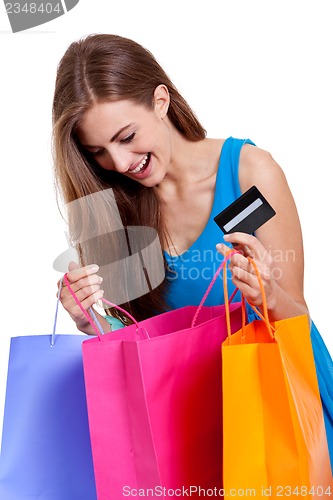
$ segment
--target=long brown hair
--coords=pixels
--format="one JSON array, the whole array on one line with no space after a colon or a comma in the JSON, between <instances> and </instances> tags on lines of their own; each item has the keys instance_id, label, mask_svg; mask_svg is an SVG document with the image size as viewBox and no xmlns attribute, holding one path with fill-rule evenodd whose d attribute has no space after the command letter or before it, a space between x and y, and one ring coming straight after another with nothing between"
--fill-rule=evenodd
<instances>
[{"instance_id":1,"label":"long brown hair","mask_svg":"<svg viewBox=\"0 0 333 500\"><path fill-rule=\"evenodd\" d=\"M73 201L83 199L90 195L112 188L123 226L148 226L154 228L158 233L162 248L166 248L168 241L167 231L161 213L159 197L155 188L148 188L116 172L102 169L92 157L82 149L76 134L84 114L96 103L115 101L127 99L152 109L154 92L158 85L163 84L167 87L170 95L170 103L167 115L174 127L189 141L198 141L205 138L206 132L189 106L151 53L136 42L120 36L108 34L93 34L72 43L68 48L58 64L52 112L53 128L53 153L56 185L63 201L71 207ZM102 251L94 239L94 244L84 244L87 234L91 235L91 220L87 211L84 207L79 218L76 211L68 213L69 230L72 243L77 248L82 266L93 262L99 264L98 257ZM137 319L141 320L167 309L165 298L167 284L165 279L160 285L141 297L122 305ZM99 202L94 206L95 214L93 224L98 226L96 235L109 233L111 239L116 238L115 221L108 217L108 202L105 198L99 207ZM106 283L103 283L105 297L109 298ZM110 290L116 285L114 280L110 285ZM116 244L111 248L116 251Z\"/></svg>"}]
</instances>

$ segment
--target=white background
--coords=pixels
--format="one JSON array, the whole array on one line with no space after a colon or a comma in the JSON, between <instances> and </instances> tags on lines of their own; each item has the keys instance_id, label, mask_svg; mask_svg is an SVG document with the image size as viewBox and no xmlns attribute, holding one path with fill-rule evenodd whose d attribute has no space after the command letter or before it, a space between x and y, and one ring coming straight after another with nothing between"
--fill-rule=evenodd
<instances>
[{"instance_id":1,"label":"white background","mask_svg":"<svg viewBox=\"0 0 333 500\"><path fill-rule=\"evenodd\" d=\"M249 137L261 148L269 150L284 170L296 201L303 229L306 262L305 271L305 295L313 317L332 354L333 340L330 323L332 268L331 264L332 186L328 177L332 169L332 59L333 37L330 1L208 0L199 3L192 0L169 0L165 2L146 0L80 0L79 4L66 15L44 25L21 33L12 34L2 3L0 9L0 52L1 228L1 311L2 315L0 341L0 429L4 404L9 342L10 336L51 333L56 302L56 283L61 275L52 269L53 260L67 248L64 224L58 211L53 184L50 148L51 130L51 108L57 63L70 43L76 39L89 33L115 33L132 38L151 50L195 111L211 137ZM59 319L59 332L74 334L77 330L62 308Z\"/></svg>"}]
</instances>

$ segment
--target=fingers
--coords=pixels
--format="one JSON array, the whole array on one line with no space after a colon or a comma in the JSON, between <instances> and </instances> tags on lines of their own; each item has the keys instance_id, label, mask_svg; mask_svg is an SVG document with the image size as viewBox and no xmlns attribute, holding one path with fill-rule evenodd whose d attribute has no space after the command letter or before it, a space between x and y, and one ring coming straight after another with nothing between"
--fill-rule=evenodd
<instances>
[{"instance_id":1,"label":"fingers","mask_svg":"<svg viewBox=\"0 0 333 500\"><path fill-rule=\"evenodd\" d=\"M68 266L68 271L72 271L72 270L80 268L80 265L77 263L73 261L71 261Z\"/></svg>"},{"instance_id":2,"label":"fingers","mask_svg":"<svg viewBox=\"0 0 333 500\"><path fill-rule=\"evenodd\" d=\"M251 275L255 274L254 268L253 267L251 263L248 259L247 257L240 253L235 253L237 254L232 255L230 259L230 266L232 269L239 270L240 275L239 276L240 280L242 275L244 275L245 272L251 274Z\"/></svg>"},{"instance_id":3,"label":"fingers","mask_svg":"<svg viewBox=\"0 0 333 500\"><path fill-rule=\"evenodd\" d=\"M80 301L85 299L88 295L92 295L98 291L103 280L102 278L96 274L99 269L98 265L90 265L80 268L76 268L71 271L67 274L67 278L72 290L77 296Z\"/></svg>"},{"instance_id":4,"label":"fingers","mask_svg":"<svg viewBox=\"0 0 333 500\"><path fill-rule=\"evenodd\" d=\"M261 291L258 284L258 280L256 280L254 276L247 281L239 280L234 274L232 280L235 286L239 289L241 293L247 301L254 305L259 306L262 304L263 300L262 296Z\"/></svg>"},{"instance_id":5,"label":"fingers","mask_svg":"<svg viewBox=\"0 0 333 500\"><path fill-rule=\"evenodd\" d=\"M103 297L104 291L98 286L94 286L90 287L86 287L75 294L84 309L86 310L97 302ZM77 305L69 291L66 291L62 297L62 303L65 309L73 315L71 316L77 315L75 314L81 315L81 311L78 305Z\"/></svg>"},{"instance_id":6,"label":"fingers","mask_svg":"<svg viewBox=\"0 0 333 500\"><path fill-rule=\"evenodd\" d=\"M243 233L233 233L229 235L225 235L224 239L234 245L237 252L230 257L229 266L232 280L235 286L239 288L245 299L256 305L261 305L263 300L259 282L254 267L248 259L249 256L255 261L267 296L271 291L272 287L271 266L272 261L271 256L262 245L254 236ZM230 249L227 245L220 244L215 247L222 255L226 256Z\"/></svg>"},{"instance_id":7,"label":"fingers","mask_svg":"<svg viewBox=\"0 0 333 500\"><path fill-rule=\"evenodd\" d=\"M96 275L100 267L94 264L83 267L79 267L75 262L70 262L68 267L69 271L67 274L67 278L74 292L85 286L90 285L97 284L102 282L102 278ZM61 279L57 284L59 289ZM62 287L66 287L65 283L63 283Z\"/></svg>"},{"instance_id":8,"label":"fingers","mask_svg":"<svg viewBox=\"0 0 333 500\"><path fill-rule=\"evenodd\" d=\"M224 239L228 242L232 243L237 251L246 257L250 257L258 263L262 262L261 263L265 264L260 271L265 272L271 267L273 260L270 252L266 250L266 249L256 237L245 233L236 232L224 236ZM222 245L222 247L229 248L225 245ZM224 256L226 251L223 251Z\"/></svg>"},{"instance_id":9,"label":"fingers","mask_svg":"<svg viewBox=\"0 0 333 500\"><path fill-rule=\"evenodd\" d=\"M234 250L238 251L232 255L231 256L229 260L230 264L229 265L232 270L233 265L234 266L238 267L252 274L254 273L253 267L249 261L248 262L247 256L250 252L245 253L240 250L239 251L238 248ZM231 249L227 245L221 244L217 244L219 245L216 245L217 250L223 255L225 256L233 250Z\"/></svg>"},{"instance_id":10,"label":"fingers","mask_svg":"<svg viewBox=\"0 0 333 500\"><path fill-rule=\"evenodd\" d=\"M70 270L67 274L67 278L70 283L75 283L79 281L80 279L84 279L92 275L97 273L99 269L98 265L94 264L93 264L82 267L77 267Z\"/></svg>"},{"instance_id":11,"label":"fingers","mask_svg":"<svg viewBox=\"0 0 333 500\"><path fill-rule=\"evenodd\" d=\"M225 235L224 237L225 241L232 243L236 248L237 250L242 251L243 254L251 257L257 259L261 260L267 252L260 242L255 236L244 233L236 232L234 233Z\"/></svg>"},{"instance_id":12,"label":"fingers","mask_svg":"<svg viewBox=\"0 0 333 500\"><path fill-rule=\"evenodd\" d=\"M233 249L226 245L221 243L220 243L216 245L216 249L224 256L228 256L226 255L231 252Z\"/></svg>"},{"instance_id":13,"label":"fingers","mask_svg":"<svg viewBox=\"0 0 333 500\"><path fill-rule=\"evenodd\" d=\"M229 259L229 267L233 277L234 275L238 280L246 282L250 279L248 275L255 275L254 269L251 263L243 253L237 251L237 253L234 253ZM226 256L229 251L230 253L230 248L222 244L218 244L217 248L219 252Z\"/></svg>"},{"instance_id":14,"label":"fingers","mask_svg":"<svg viewBox=\"0 0 333 500\"><path fill-rule=\"evenodd\" d=\"M100 270L98 266L94 264L82 267L80 267L76 262L71 262L68 267L69 271L67 274L67 278L71 288L80 302L84 309L87 309L100 300L103 296L104 292L101 288L102 278L96 274ZM60 299L64 308L66 309L76 322L82 320L82 312L67 287L63 284ZM58 289L60 285L60 280L58 283Z\"/></svg>"}]
</instances>

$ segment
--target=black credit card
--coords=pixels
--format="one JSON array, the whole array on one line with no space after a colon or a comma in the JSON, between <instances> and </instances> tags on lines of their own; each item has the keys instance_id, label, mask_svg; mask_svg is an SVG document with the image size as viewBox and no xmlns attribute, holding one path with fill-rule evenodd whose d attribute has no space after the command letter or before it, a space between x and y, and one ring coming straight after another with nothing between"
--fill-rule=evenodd
<instances>
[{"instance_id":1,"label":"black credit card","mask_svg":"<svg viewBox=\"0 0 333 500\"><path fill-rule=\"evenodd\" d=\"M216 216L213 219L225 234L237 232L252 234L261 226L275 215L276 213L269 203L260 192L256 186L253 186L243 194Z\"/></svg>"}]
</instances>

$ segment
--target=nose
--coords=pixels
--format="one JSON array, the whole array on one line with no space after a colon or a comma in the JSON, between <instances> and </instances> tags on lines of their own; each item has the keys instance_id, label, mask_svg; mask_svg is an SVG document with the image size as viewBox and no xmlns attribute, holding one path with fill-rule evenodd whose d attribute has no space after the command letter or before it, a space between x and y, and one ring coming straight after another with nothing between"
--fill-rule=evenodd
<instances>
[{"instance_id":1,"label":"nose","mask_svg":"<svg viewBox=\"0 0 333 500\"><path fill-rule=\"evenodd\" d=\"M129 168L131 164L131 162L130 153L121 148L116 148L118 149L113 149L112 152L109 149L109 153L114 169L120 173L125 173Z\"/></svg>"}]
</instances>

